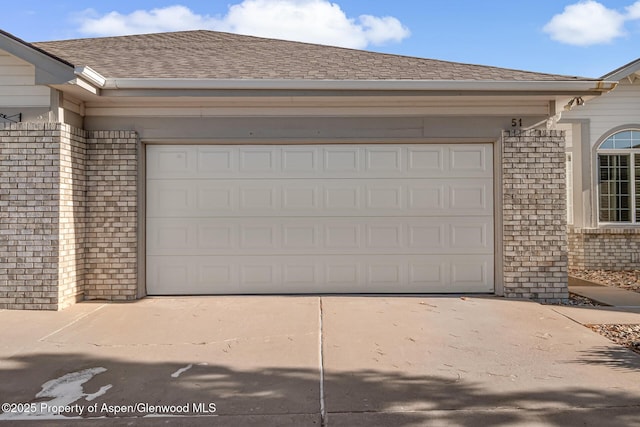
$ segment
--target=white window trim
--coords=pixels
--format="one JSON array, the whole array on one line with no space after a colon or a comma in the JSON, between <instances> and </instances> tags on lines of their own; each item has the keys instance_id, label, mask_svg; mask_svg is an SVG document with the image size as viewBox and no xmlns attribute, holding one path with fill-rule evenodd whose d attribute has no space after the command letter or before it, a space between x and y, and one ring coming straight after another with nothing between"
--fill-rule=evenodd
<instances>
[{"instance_id":1,"label":"white window trim","mask_svg":"<svg viewBox=\"0 0 640 427\"><path fill-rule=\"evenodd\" d=\"M567 151L566 156L566 171L567 177L566 184L567 188L566 191L567 197L567 225L574 225L574 210L573 195L574 191L573 184L573 153Z\"/></svg>"},{"instance_id":2,"label":"white window trim","mask_svg":"<svg viewBox=\"0 0 640 427\"><path fill-rule=\"evenodd\" d=\"M640 185L640 180L636 181L635 172L635 160L636 154L640 155L640 148L616 149L606 149L599 148L610 138L619 133L630 131L636 131L640 132L640 128L631 127L618 130L610 134L603 139L596 150L596 202L596 215L598 226L611 227L636 227L640 226L640 218L637 218L636 211L636 187ZM631 186L630 191L630 200L631 222L606 222L600 221L600 202L601 198L600 187L600 168L599 155L613 155L619 154L629 155L630 159L629 167L630 169L630 182Z\"/></svg>"}]
</instances>

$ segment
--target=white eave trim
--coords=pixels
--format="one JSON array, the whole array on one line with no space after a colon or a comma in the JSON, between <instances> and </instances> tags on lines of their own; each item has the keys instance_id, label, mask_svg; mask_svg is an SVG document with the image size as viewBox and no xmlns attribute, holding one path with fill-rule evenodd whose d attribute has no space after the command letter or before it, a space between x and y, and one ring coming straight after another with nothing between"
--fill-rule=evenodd
<instances>
[{"instance_id":1,"label":"white eave trim","mask_svg":"<svg viewBox=\"0 0 640 427\"><path fill-rule=\"evenodd\" d=\"M106 79L103 89L161 89L168 90L179 89L262 90L422 90L445 91L538 91L561 92L565 91L574 92L607 92L615 88L617 82L611 81L499 81L473 80L322 80L307 80L227 79L155 79L133 78Z\"/></svg>"}]
</instances>

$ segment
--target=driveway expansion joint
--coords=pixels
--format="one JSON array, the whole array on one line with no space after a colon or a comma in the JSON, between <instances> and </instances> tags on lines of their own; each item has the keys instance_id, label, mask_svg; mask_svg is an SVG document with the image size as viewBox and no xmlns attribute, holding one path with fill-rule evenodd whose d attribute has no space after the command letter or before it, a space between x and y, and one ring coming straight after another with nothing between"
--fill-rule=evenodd
<instances>
[{"instance_id":1,"label":"driveway expansion joint","mask_svg":"<svg viewBox=\"0 0 640 427\"><path fill-rule=\"evenodd\" d=\"M327 426L327 415L325 398L324 391L324 353L323 346L324 342L323 335L323 301L321 295L319 298L319 327L318 335L319 337L319 385L320 403L320 407L321 427Z\"/></svg>"},{"instance_id":2,"label":"driveway expansion joint","mask_svg":"<svg viewBox=\"0 0 640 427\"><path fill-rule=\"evenodd\" d=\"M102 309L109 304L102 304L95 309L76 318L70 322L54 331L42 337L37 341L43 342L48 338L72 326L80 321Z\"/></svg>"}]
</instances>

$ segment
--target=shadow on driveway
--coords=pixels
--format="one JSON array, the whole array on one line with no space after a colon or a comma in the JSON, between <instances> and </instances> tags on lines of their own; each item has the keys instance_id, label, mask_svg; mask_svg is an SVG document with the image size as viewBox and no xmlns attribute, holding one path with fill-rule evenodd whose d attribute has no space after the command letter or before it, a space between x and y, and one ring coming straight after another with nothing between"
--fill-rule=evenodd
<instances>
[{"instance_id":1,"label":"shadow on driveway","mask_svg":"<svg viewBox=\"0 0 640 427\"><path fill-rule=\"evenodd\" d=\"M586 351L582 351L575 363L590 364L600 366L607 366L619 370L627 370L632 375L638 375L640 372L640 355L630 350L631 349L617 345L596 347Z\"/></svg>"},{"instance_id":2,"label":"shadow on driveway","mask_svg":"<svg viewBox=\"0 0 640 427\"><path fill-rule=\"evenodd\" d=\"M86 408L92 405L102 408L103 404L120 407L137 404L160 405L189 405L189 411L176 418L162 418L162 425L322 425L319 372L311 369L283 369L239 370L220 365L177 363L134 362L75 353L47 354L16 355L10 359L12 369L0 369L0 399L4 402L53 402L53 397L34 398L41 391L33 377L52 378L43 367L57 367L57 377L87 369L101 367L107 369L82 384L84 396L76 403ZM579 386L580 379L576 377L576 386L564 389L540 389L523 392L492 392L472 382L427 375L415 376L371 370L361 370L347 373L327 373L324 383L324 398L328 414L324 419L325 425L392 425L396 426L439 425L467 426L532 424L551 425L638 425L640 421L640 404L636 395L613 389L594 389ZM82 417L109 417L91 425L157 425L160 418L139 418L149 413L131 411L118 414L97 411ZM612 360L625 361L624 356L610 350L587 363L607 363ZM216 412L206 416L193 405L215 403ZM85 397L109 385L113 386L104 394L88 402ZM47 425L70 425L70 419L48 420ZM36 418L19 423L24 426L43 422ZM402 407L412 408L406 412L402 411Z\"/></svg>"}]
</instances>

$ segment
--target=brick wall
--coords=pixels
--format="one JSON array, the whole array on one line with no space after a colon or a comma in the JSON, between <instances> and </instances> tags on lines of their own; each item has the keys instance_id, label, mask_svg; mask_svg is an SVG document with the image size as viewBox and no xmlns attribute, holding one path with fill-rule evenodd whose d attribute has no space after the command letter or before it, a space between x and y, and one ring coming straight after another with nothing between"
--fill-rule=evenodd
<instances>
[{"instance_id":1,"label":"brick wall","mask_svg":"<svg viewBox=\"0 0 640 427\"><path fill-rule=\"evenodd\" d=\"M137 280L137 138L135 132L87 132L62 124L39 123L0 124L0 309L61 309L82 299L130 300L136 298Z\"/></svg>"},{"instance_id":2,"label":"brick wall","mask_svg":"<svg viewBox=\"0 0 640 427\"><path fill-rule=\"evenodd\" d=\"M0 308L19 309L58 309L59 206L60 202L59 186L60 174L60 124L1 124L0 132Z\"/></svg>"},{"instance_id":3,"label":"brick wall","mask_svg":"<svg viewBox=\"0 0 640 427\"><path fill-rule=\"evenodd\" d=\"M619 228L585 229L571 227L568 234L569 250L569 267L578 269L629 270L640 269L640 229L630 228Z\"/></svg>"},{"instance_id":4,"label":"brick wall","mask_svg":"<svg viewBox=\"0 0 640 427\"><path fill-rule=\"evenodd\" d=\"M133 300L137 294L137 133L130 131L85 132L60 124L23 124L0 125L0 302L0 308L27 309L59 309L79 299ZM561 131L508 131L503 134L502 167L503 178L504 292L506 297L532 298L543 301L556 301L568 298L564 136ZM627 242L616 240L619 249L628 251ZM583 233L582 242L586 242L588 233Z\"/></svg>"},{"instance_id":5,"label":"brick wall","mask_svg":"<svg viewBox=\"0 0 640 427\"><path fill-rule=\"evenodd\" d=\"M502 167L503 179L504 291L507 298L529 298L545 302L557 302L568 298L567 275L568 261L566 227L565 151L564 132L531 130L527 131L511 131L503 133Z\"/></svg>"},{"instance_id":6,"label":"brick wall","mask_svg":"<svg viewBox=\"0 0 640 427\"><path fill-rule=\"evenodd\" d=\"M85 278L85 299L135 300L137 293L137 135L134 131L92 131L87 141L87 162L86 166L87 182L87 223L86 244L87 250L85 261L87 270Z\"/></svg>"}]
</instances>

